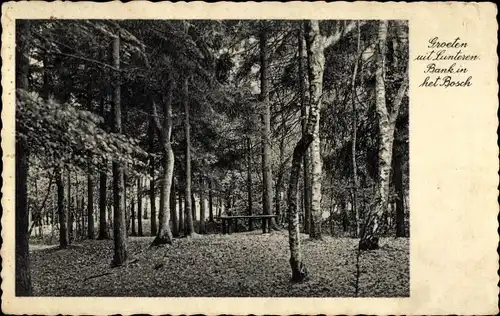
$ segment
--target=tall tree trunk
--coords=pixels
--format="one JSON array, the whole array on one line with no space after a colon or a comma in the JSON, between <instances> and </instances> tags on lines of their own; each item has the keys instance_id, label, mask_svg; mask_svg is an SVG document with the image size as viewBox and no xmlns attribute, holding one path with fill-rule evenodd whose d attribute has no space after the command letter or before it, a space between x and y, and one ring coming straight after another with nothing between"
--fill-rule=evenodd
<instances>
[{"instance_id":1,"label":"tall tree trunk","mask_svg":"<svg viewBox=\"0 0 500 316\"><path fill-rule=\"evenodd\" d=\"M253 212L253 198L252 187L252 183L251 156L251 142L250 137L247 137L247 157L248 155L247 162L247 190L248 208L247 213L250 217L251 216ZM253 219L249 217L249 231L253 231L254 227L253 226Z\"/></svg>"},{"instance_id":2,"label":"tall tree trunk","mask_svg":"<svg viewBox=\"0 0 500 316\"><path fill-rule=\"evenodd\" d=\"M213 202L213 194L212 181L209 177L208 183L209 189L209 221L212 222L214 221Z\"/></svg>"},{"instance_id":3,"label":"tall tree trunk","mask_svg":"<svg viewBox=\"0 0 500 316\"><path fill-rule=\"evenodd\" d=\"M176 203L177 205L176 192L176 186L175 179L173 176L172 181L172 185L170 193L170 204L172 223L172 233L173 237L179 237L179 228L177 210Z\"/></svg>"},{"instance_id":4,"label":"tall tree trunk","mask_svg":"<svg viewBox=\"0 0 500 316\"><path fill-rule=\"evenodd\" d=\"M262 157L263 183L263 209L265 215L272 215L272 176L271 161L270 157L271 153L271 116L268 87L268 73L269 69L267 46L267 36L266 25L262 25L260 33L260 58L261 66L260 73L261 95L261 100L264 106L263 117L262 144L263 144ZM277 229L276 221L273 217L270 221L271 225L267 230L269 233L271 228ZM266 220L263 220L263 231L266 232Z\"/></svg>"},{"instance_id":5,"label":"tall tree trunk","mask_svg":"<svg viewBox=\"0 0 500 316\"><path fill-rule=\"evenodd\" d=\"M205 226L205 218L206 206L205 201L206 203L205 192L205 179L202 175L200 178L200 223L199 230L200 234L204 234L206 233Z\"/></svg>"},{"instance_id":6,"label":"tall tree trunk","mask_svg":"<svg viewBox=\"0 0 500 316\"><path fill-rule=\"evenodd\" d=\"M185 232L185 224L184 213L182 197L182 193L179 189L178 196L179 214L179 233L181 232Z\"/></svg>"},{"instance_id":7,"label":"tall tree trunk","mask_svg":"<svg viewBox=\"0 0 500 316\"><path fill-rule=\"evenodd\" d=\"M100 171L99 176L99 230L98 239L101 240L105 239L109 239L109 236L107 230L106 208L107 202L107 176L106 171ZM104 91L101 95L100 105L101 109L101 115L104 119L106 124L107 114L105 104L105 95ZM107 168L107 160L103 163Z\"/></svg>"},{"instance_id":8,"label":"tall tree trunk","mask_svg":"<svg viewBox=\"0 0 500 316\"><path fill-rule=\"evenodd\" d=\"M70 245L74 237L74 230L73 223L74 215L73 204L73 200L71 196L71 173L69 169L67 169L67 184L68 190L67 194L68 216L67 218L68 222L68 230L69 240L68 238Z\"/></svg>"},{"instance_id":9,"label":"tall tree trunk","mask_svg":"<svg viewBox=\"0 0 500 316\"><path fill-rule=\"evenodd\" d=\"M142 179L140 176L137 181L137 208L138 232L138 236L143 236L142 216L143 207L142 203L143 199L142 192L143 188L142 187Z\"/></svg>"},{"instance_id":10,"label":"tall tree trunk","mask_svg":"<svg viewBox=\"0 0 500 316\"><path fill-rule=\"evenodd\" d=\"M357 136L357 126L356 87L356 80L358 69L359 55L361 50L360 43L360 31L359 22L357 22L357 51L354 63L354 68L353 73L351 90L352 112L352 121L351 150L353 174L352 183L353 187L352 200L352 205L353 211L355 215L356 227L356 232L355 236L358 237L360 233L360 220L359 211L357 205L358 175L357 174L356 148Z\"/></svg>"},{"instance_id":11,"label":"tall tree trunk","mask_svg":"<svg viewBox=\"0 0 500 316\"><path fill-rule=\"evenodd\" d=\"M151 230L150 232L151 236L156 236L157 232L157 223L156 209L155 174L155 162L154 157L152 154L150 157L150 178L151 176L150 183L149 193L150 201L150 226ZM151 153L153 149L154 133L153 122L151 119L150 124L149 137L150 143L150 147ZM147 216L144 217L147 218Z\"/></svg>"},{"instance_id":12,"label":"tall tree trunk","mask_svg":"<svg viewBox=\"0 0 500 316\"><path fill-rule=\"evenodd\" d=\"M87 220L88 224L87 235L89 239L94 239L94 209L93 184L93 180L90 167L89 166L87 181L87 192L88 196L87 211Z\"/></svg>"},{"instance_id":13,"label":"tall tree trunk","mask_svg":"<svg viewBox=\"0 0 500 316\"><path fill-rule=\"evenodd\" d=\"M404 195L405 197L401 167L402 161L400 154L394 149L393 174L393 181L395 189L397 195L396 204L396 213L395 217L396 225L396 237L405 237L405 218Z\"/></svg>"},{"instance_id":14,"label":"tall tree trunk","mask_svg":"<svg viewBox=\"0 0 500 316\"><path fill-rule=\"evenodd\" d=\"M314 138L313 134L315 129L316 124L319 119L319 111L321 104L324 64L324 57L319 28L319 23L316 19L304 22L308 52L310 102L310 111L305 131L294 149L287 198L288 229L289 233L290 261L292 272L292 280L296 282L304 280L308 275L307 270L302 260L300 244L299 216L297 206L297 191L303 157Z\"/></svg>"},{"instance_id":15,"label":"tall tree trunk","mask_svg":"<svg viewBox=\"0 0 500 316\"><path fill-rule=\"evenodd\" d=\"M192 210L193 222L196 223L197 219L196 212L197 214L196 203L195 197L193 192L191 195L191 202Z\"/></svg>"},{"instance_id":16,"label":"tall tree trunk","mask_svg":"<svg viewBox=\"0 0 500 316\"><path fill-rule=\"evenodd\" d=\"M379 238L381 226L381 222L388 206L389 198L389 190L393 148L395 124L399 112L399 108L406 91L408 84L408 70L406 70L403 80L394 99L391 111L389 113L386 103L386 96L384 75L385 71L385 61L388 21L380 21L379 24L377 49L376 52L376 71L375 75L376 107L378 119L379 135L378 162L377 189L372 207L366 217L364 226L362 230L359 245L359 250L370 250L379 248Z\"/></svg>"},{"instance_id":17,"label":"tall tree trunk","mask_svg":"<svg viewBox=\"0 0 500 316\"><path fill-rule=\"evenodd\" d=\"M322 194L321 190L322 174L322 162L320 146L320 140L319 129L320 125L319 116L319 112L314 129L314 137L311 146L311 210L310 233L310 237L313 239L321 239L322 237L321 227L322 221L322 213L321 204Z\"/></svg>"},{"instance_id":18,"label":"tall tree trunk","mask_svg":"<svg viewBox=\"0 0 500 316\"><path fill-rule=\"evenodd\" d=\"M185 170L186 174L185 179L185 202L186 224L186 235L190 236L194 234L194 227L192 209L191 194L192 196L191 187L191 149L190 126L189 107L188 84L188 77L185 77L183 83L183 100L185 115L185 120L184 124L186 145L185 148Z\"/></svg>"},{"instance_id":19,"label":"tall tree trunk","mask_svg":"<svg viewBox=\"0 0 500 316\"><path fill-rule=\"evenodd\" d=\"M64 186L63 177L60 166L56 166L56 176L57 198L57 205L59 220L59 240L60 248L63 249L67 248L69 244L68 223L68 210L64 204Z\"/></svg>"},{"instance_id":20,"label":"tall tree trunk","mask_svg":"<svg viewBox=\"0 0 500 316\"><path fill-rule=\"evenodd\" d=\"M306 49L304 43L304 33L303 24L299 28L298 40L299 54L299 82L301 109L301 118L302 134L305 134L307 124L308 108L306 96L306 90L307 78L305 73L305 69ZM311 205L310 179L309 168L309 156L307 152L303 156L303 164L304 168L303 173L303 191L304 223L304 232L308 234L310 233Z\"/></svg>"},{"instance_id":21,"label":"tall tree trunk","mask_svg":"<svg viewBox=\"0 0 500 316\"><path fill-rule=\"evenodd\" d=\"M125 210L124 175L123 168L121 164L113 160L112 168L113 170L113 200L114 212L113 216L114 250L114 255L112 263L113 266L120 266L124 264L127 259L126 228L125 216L126 208ZM118 72L115 72L113 77L113 117L114 121L113 128L113 132L120 134L122 133L121 110L121 90L120 76ZM116 69L120 69L120 37L119 33L113 41L113 64Z\"/></svg>"},{"instance_id":22,"label":"tall tree trunk","mask_svg":"<svg viewBox=\"0 0 500 316\"><path fill-rule=\"evenodd\" d=\"M156 110L154 103L152 104L154 112L154 117L157 128L160 132L160 136L163 148L163 162L164 164L161 186L160 204L159 227L158 233L152 245L172 244L173 237L170 225L170 195L173 181L174 163L174 155L171 144L172 122L172 105L173 83L173 79L170 74L167 84L167 96L165 101L163 110L165 115L162 127L157 119Z\"/></svg>"}]
</instances>

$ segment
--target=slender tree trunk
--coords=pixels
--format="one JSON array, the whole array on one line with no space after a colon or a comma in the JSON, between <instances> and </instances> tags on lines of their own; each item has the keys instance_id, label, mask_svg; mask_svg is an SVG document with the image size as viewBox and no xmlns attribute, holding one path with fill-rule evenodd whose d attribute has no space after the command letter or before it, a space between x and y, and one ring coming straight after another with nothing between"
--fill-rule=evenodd
<instances>
[{"instance_id":1,"label":"slender tree trunk","mask_svg":"<svg viewBox=\"0 0 500 316\"><path fill-rule=\"evenodd\" d=\"M248 154L247 163L247 190L248 208L247 213L250 217L251 216L253 212L253 200L252 183L251 156L251 142L250 137L247 137L247 156ZM249 217L249 231L253 231L254 230L253 223L253 219Z\"/></svg>"},{"instance_id":2,"label":"slender tree trunk","mask_svg":"<svg viewBox=\"0 0 500 316\"><path fill-rule=\"evenodd\" d=\"M297 206L297 191L303 157L314 138L313 136L316 124L319 119L319 110L321 105L321 101L324 66L324 58L319 29L319 23L316 19L304 22L308 52L310 99L310 111L305 132L295 147L293 154L292 165L288 189L287 200L288 227L289 233L290 261L292 272L292 280L298 282L307 278L307 270L302 260L300 243L299 216Z\"/></svg>"},{"instance_id":3,"label":"slender tree trunk","mask_svg":"<svg viewBox=\"0 0 500 316\"><path fill-rule=\"evenodd\" d=\"M195 197L193 192L191 195L192 214L193 218L193 222L196 223L197 219L196 212L197 214L196 203Z\"/></svg>"},{"instance_id":4,"label":"slender tree trunk","mask_svg":"<svg viewBox=\"0 0 500 316\"><path fill-rule=\"evenodd\" d=\"M263 206L264 214L268 215L272 215L272 178L271 161L270 157L271 153L271 116L268 87L268 70L269 72L267 45L267 32L265 29L266 25L262 25L260 33L260 56L261 68L260 72L261 94L261 100L264 106L263 121L262 144L263 142L262 158L263 180ZM266 231L270 232L270 228L277 229L276 221L273 217L269 222L271 223L271 227ZM263 224L263 231L266 232L265 224ZM263 223L267 222L263 219Z\"/></svg>"},{"instance_id":5,"label":"slender tree trunk","mask_svg":"<svg viewBox=\"0 0 500 316\"><path fill-rule=\"evenodd\" d=\"M112 263L113 266L120 266L124 264L127 259L126 227L125 216L126 208L125 210L124 176L123 168L121 164L113 160L112 168L113 170L113 200L114 212L113 216L114 250L114 255ZM113 132L121 134L122 132L121 113L121 100L120 81L121 79L119 73L115 72L113 77L113 117L114 121L113 128ZM120 36L118 35L113 41L113 64L116 69L120 69Z\"/></svg>"},{"instance_id":6,"label":"slender tree trunk","mask_svg":"<svg viewBox=\"0 0 500 316\"><path fill-rule=\"evenodd\" d=\"M179 233L181 232L185 232L185 226L184 213L182 197L182 193L180 190L178 193L179 217Z\"/></svg>"},{"instance_id":7,"label":"slender tree trunk","mask_svg":"<svg viewBox=\"0 0 500 316\"><path fill-rule=\"evenodd\" d=\"M192 209L191 194L192 196L191 187L191 149L190 126L190 119L189 114L190 108L189 104L188 87L188 77L185 77L183 83L183 100L185 115L185 120L184 124L186 144L185 149L185 170L186 174L185 179L186 182L185 187L185 201L186 223L186 235L190 236L194 234L194 227Z\"/></svg>"},{"instance_id":8,"label":"slender tree trunk","mask_svg":"<svg viewBox=\"0 0 500 316\"><path fill-rule=\"evenodd\" d=\"M92 172L91 168L89 166L87 181L87 192L88 196L87 211L87 215L88 227L87 234L89 239L94 239L94 205L93 200L94 202L93 192L94 188L93 187L93 180L91 172Z\"/></svg>"},{"instance_id":9,"label":"slender tree trunk","mask_svg":"<svg viewBox=\"0 0 500 316\"><path fill-rule=\"evenodd\" d=\"M307 78L305 73L305 69L306 49L304 43L304 30L302 24L299 29L298 39L299 53L299 83L301 107L302 134L306 133L308 110L308 106L306 96L306 90ZM310 186L309 161L309 154L306 152L303 156L303 164L304 168L303 173L303 191L304 223L304 230L308 235L310 232L310 224L311 214L310 201L311 197Z\"/></svg>"},{"instance_id":10,"label":"slender tree trunk","mask_svg":"<svg viewBox=\"0 0 500 316\"><path fill-rule=\"evenodd\" d=\"M107 202L107 177L106 173L101 171L100 173L99 180L99 234L98 239L101 240L105 239L109 239L109 236L107 230L106 208Z\"/></svg>"},{"instance_id":11,"label":"slender tree trunk","mask_svg":"<svg viewBox=\"0 0 500 316\"><path fill-rule=\"evenodd\" d=\"M67 225L68 227L69 243L70 245L74 237L73 218L74 218L73 201L72 197L71 196L71 174L68 168L67 173L67 185L68 189L67 195L68 215L67 219L68 221Z\"/></svg>"},{"instance_id":12,"label":"slender tree trunk","mask_svg":"<svg viewBox=\"0 0 500 316\"><path fill-rule=\"evenodd\" d=\"M408 84L408 75L407 70L393 103L391 111L389 113L386 103L386 96L384 74L388 21L380 21L379 24L377 49L376 54L376 71L375 75L376 107L378 119L379 135L378 162L377 189L374 200L374 202L365 219L365 224L362 230L359 245L359 250L370 250L379 248L379 238L381 226L381 222L388 206L389 198L389 190L393 148L395 123L399 112L399 108L406 91Z\"/></svg>"},{"instance_id":13,"label":"slender tree trunk","mask_svg":"<svg viewBox=\"0 0 500 316\"><path fill-rule=\"evenodd\" d=\"M397 195L396 204L396 213L395 217L396 225L396 237L405 237L405 218L404 195L404 190L402 174L401 166L402 164L402 160L400 155L395 149L394 151L393 174L393 181L395 189Z\"/></svg>"},{"instance_id":14,"label":"slender tree trunk","mask_svg":"<svg viewBox=\"0 0 500 316\"><path fill-rule=\"evenodd\" d=\"M167 85L167 97L164 103L164 111L165 117L163 121L162 131L160 134L164 152L163 157L164 169L161 186L159 224L158 234L153 242L153 245L172 244L173 237L170 225L170 195L172 187L174 167L174 155L171 144L172 122L172 103L173 83L173 79L170 75ZM156 123L159 131L161 127L157 120ZM156 115L155 105L152 104L155 113Z\"/></svg>"},{"instance_id":15,"label":"slender tree trunk","mask_svg":"<svg viewBox=\"0 0 500 316\"><path fill-rule=\"evenodd\" d=\"M179 229L177 212L176 201L176 191L175 178L172 178L172 185L170 193L170 206L172 222L172 233L173 237L179 237Z\"/></svg>"},{"instance_id":16,"label":"slender tree trunk","mask_svg":"<svg viewBox=\"0 0 500 316\"><path fill-rule=\"evenodd\" d=\"M356 88L356 80L358 69L358 58L361 50L360 43L360 33L359 22L357 22L357 51L354 63L354 68L353 73L351 90L352 112L352 118L351 153L353 173L352 183L353 187L352 200L352 205L353 211L355 215L356 227L356 232L355 236L358 237L360 233L360 222L359 211L357 205L357 192L358 188L357 165L356 156L357 134L357 125Z\"/></svg>"},{"instance_id":17,"label":"slender tree trunk","mask_svg":"<svg viewBox=\"0 0 500 316\"><path fill-rule=\"evenodd\" d=\"M142 203L143 199L142 192L143 188L142 187L142 179L140 176L137 181L137 201L138 201L137 206L137 210L138 230L138 236L143 236L142 217L143 206Z\"/></svg>"},{"instance_id":18,"label":"slender tree trunk","mask_svg":"<svg viewBox=\"0 0 500 316\"><path fill-rule=\"evenodd\" d=\"M151 230L150 232L151 236L156 236L157 232L157 224L156 222L157 218L156 213L156 209L155 174L155 162L154 157L152 154L150 157L150 178L151 176L150 183L149 193L150 199L150 224ZM150 125L149 137L150 139L150 146L151 152L153 149L153 143L154 137L153 124L154 124L151 120Z\"/></svg>"},{"instance_id":19,"label":"slender tree trunk","mask_svg":"<svg viewBox=\"0 0 500 316\"><path fill-rule=\"evenodd\" d=\"M132 236L137 236L136 219L136 213L135 209L137 193L135 195L133 190L135 182L132 182L132 189L130 193L131 197L131 232Z\"/></svg>"},{"instance_id":20,"label":"slender tree trunk","mask_svg":"<svg viewBox=\"0 0 500 316\"><path fill-rule=\"evenodd\" d=\"M320 147L320 139L319 130L320 124L319 115L314 128L314 138L311 144L311 165L312 169L311 176L311 210L310 233L310 237L314 239L321 239L322 237L321 227L322 221L321 197L322 167L322 163Z\"/></svg>"},{"instance_id":21,"label":"slender tree trunk","mask_svg":"<svg viewBox=\"0 0 500 316\"><path fill-rule=\"evenodd\" d=\"M206 233L205 226L205 219L206 207L205 182L206 182L204 177L202 175L200 178L200 223L199 230L200 234L204 234Z\"/></svg>"},{"instance_id":22,"label":"slender tree trunk","mask_svg":"<svg viewBox=\"0 0 500 316\"><path fill-rule=\"evenodd\" d=\"M107 198L107 175L105 171L101 171L99 174L99 230L98 239L101 240L105 239L109 239L109 236L107 230L106 210ZM105 104L105 95L104 91L101 95L100 105L101 107L101 115L104 119L106 124L107 114ZM103 163L107 168L107 160Z\"/></svg>"},{"instance_id":23,"label":"slender tree trunk","mask_svg":"<svg viewBox=\"0 0 500 316\"><path fill-rule=\"evenodd\" d=\"M209 221L212 222L214 221L213 202L213 194L212 185L212 181L209 177L208 183L209 189Z\"/></svg>"}]
</instances>

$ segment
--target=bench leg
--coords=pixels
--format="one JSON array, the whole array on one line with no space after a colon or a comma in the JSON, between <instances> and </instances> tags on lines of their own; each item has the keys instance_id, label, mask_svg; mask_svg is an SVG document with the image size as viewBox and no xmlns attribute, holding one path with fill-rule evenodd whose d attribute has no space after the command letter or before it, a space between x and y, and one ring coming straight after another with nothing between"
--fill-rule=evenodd
<instances>
[{"instance_id":1,"label":"bench leg","mask_svg":"<svg viewBox=\"0 0 500 316\"><path fill-rule=\"evenodd\" d=\"M222 219L222 234L226 234L227 233L226 226L226 220L224 219Z\"/></svg>"},{"instance_id":2,"label":"bench leg","mask_svg":"<svg viewBox=\"0 0 500 316\"><path fill-rule=\"evenodd\" d=\"M228 219L228 234L231 234L232 228L232 219Z\"/></svg>"},{"instance_id":3,"label":"bench leg","mask_svg":"<svg viewBox=\"0 0 500 316\"><path fill-rule=\"evenodd\" d=\"M239 232L238 224L237 219L234 219L235 229L234 230L235 232Z\"/></svg>"}]
</instances>

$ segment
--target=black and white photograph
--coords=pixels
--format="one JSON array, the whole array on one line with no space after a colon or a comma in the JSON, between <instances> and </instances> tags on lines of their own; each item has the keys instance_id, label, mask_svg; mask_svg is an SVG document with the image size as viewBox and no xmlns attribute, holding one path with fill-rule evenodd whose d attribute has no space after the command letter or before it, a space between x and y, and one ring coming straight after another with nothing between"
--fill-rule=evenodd
<instances>
[{"instance_id":1,"label":"black and white photograph","mask_svg":"<svg viewBox=\"0 0 500 316\"><path fill-rule=\"evenodd\" d=\"M16 156L16 229L15 296L136 297L408 297L410 292L409 259L409 170L408 23L404 20L96 20L16 20Z\"/></svg>"}]
</instances>

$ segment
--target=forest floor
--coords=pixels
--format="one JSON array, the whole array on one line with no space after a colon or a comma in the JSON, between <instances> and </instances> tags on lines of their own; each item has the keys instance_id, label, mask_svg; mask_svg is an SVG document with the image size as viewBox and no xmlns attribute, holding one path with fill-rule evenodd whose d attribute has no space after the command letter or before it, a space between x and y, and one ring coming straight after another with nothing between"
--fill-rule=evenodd
<instances>
[{"instance_id":1,"label":"forest floor","mask_svg":"<svg viewBox=\"0 0 500 316\"><path fill-rule=\"evenodd\" d=\"M172 246L149 248L153 237L128 237L129 264L111 269L110 264L113 254L113 240L88 240L76 243L68 249L60 250L55 246L31 245L31 265L35 296L123 296L146 297L301 297L352 297L356 295L357 255L357 239L324 237L323 241L312 241L303 234L303 257L310 276L308 281L296 284L290 282L288 235L286 231L267 234L256 231L227 235L213 234L175 240ZM381 249L361 253L359 260L359 296L380 297L409 296L409 240L405 238L381 238Z\"/></svg>"}]
</instances>

